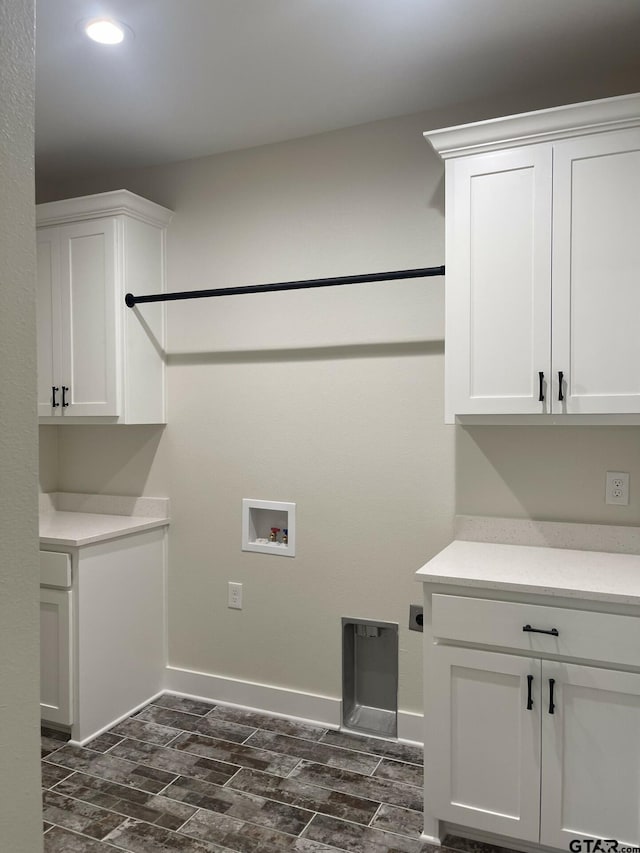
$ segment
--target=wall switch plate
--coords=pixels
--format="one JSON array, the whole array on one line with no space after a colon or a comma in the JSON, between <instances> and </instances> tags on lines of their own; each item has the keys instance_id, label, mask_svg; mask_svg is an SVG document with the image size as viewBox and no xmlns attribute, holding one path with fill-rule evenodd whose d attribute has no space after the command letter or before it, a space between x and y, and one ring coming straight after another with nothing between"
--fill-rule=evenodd
<instances>
[{"instance_id":1,"label":"wall switch plate","mask_svg":"<svg viewBox=\"0 0 640 853\"><path fill-rule=\"evenodd\" d=\"M629 473L621 472L606 472L605 503L615 505L629 505L629 485L630 477Z\"/></svg>"},{"instance_id":2,"label":"wall switch plate","mask_svg":"<svg viewBox=\"0 0 640 853\"><path fill-rule=\"evenodd\" d=\"M228 607L234 609L242 609L242 583L228 582Z\"/></svg>"}]
</instances>

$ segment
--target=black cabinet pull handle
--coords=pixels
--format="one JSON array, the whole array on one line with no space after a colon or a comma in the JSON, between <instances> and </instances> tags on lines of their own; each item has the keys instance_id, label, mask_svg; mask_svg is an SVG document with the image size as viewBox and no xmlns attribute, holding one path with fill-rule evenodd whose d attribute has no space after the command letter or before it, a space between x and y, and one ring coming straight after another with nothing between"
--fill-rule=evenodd
<instances>
[{"instance_id":1,"label":"black cabinet pull handle","mask_svg":"<svg viewBox=\"0 0 640 853\"><path fill-rule=\"evenodd\" d=\"M56 400L56 394L59 389L58 386L52 386L52 407L54 408L59 407L59 403Z\"/></svg>"},{"instance_id":2,"label":"black cabinet pull handle","mask_svg":"<svg viewBox=\"0 0 640 853\"><path fill-rule=\"evenodd\" d=\"M555 627L549 630L543 629L539 629L535 628L528 624L522 627L523 632L527 632L536 633L546 634L554 636L559 636L559 632Z\"/></svg>"},{"instance_id":3,"label":"black cabinet pull handle","mask_svg":"<svg viewBox=\"0 0 640 853\"><path fill-rule=\"evenodd\" d=\"M69 403L66 399L66 392L68 392L70 387L62 385L62 407L68 407Z\"/></svg>"},{"instance_id":4,"label":"black cabinet pull handle","mask_svg":"<svg viewBox=\"0 0 640 853\"><path fill-rule=\"evenodd\" d=\"M544 372L540 371L538 375L539 375L539 394L538 401L543 403L544 399Z\"/></svg>"},{"instance_id":5,"label":"black cabinet pull handle","mask_svg":"<svg viewBox=\"0 0 640 853\"><path fill-rule=\"evenodd\" d=\"M555 679L551 678L549 680L549 711L548 709L549 714L554 714L555 709L554 698L554 693Z\"/></svg>"},{"instance_id":6,"label":"black cabinet pull handle","mask_svg":"<svg viewBox=\"0 0 640 853\"><path fill-rule=\"evenodd\" d=\"M564 375L563 371L558 371L558 401L564 401L563 388L563 383Z\"/></svg>"},{"instance_id":7,"label":"black cabinet pull handle","mask_svg":"<svg viewBox=\"0 0 640 853\"><path fill-rule=\"evenodd\" d=\"M527 710L532 710L533 706L532 691L533 675L529 674L527 677L528 684L527 689L527 707L526 705Z\"/></svg>"}]
</instances>

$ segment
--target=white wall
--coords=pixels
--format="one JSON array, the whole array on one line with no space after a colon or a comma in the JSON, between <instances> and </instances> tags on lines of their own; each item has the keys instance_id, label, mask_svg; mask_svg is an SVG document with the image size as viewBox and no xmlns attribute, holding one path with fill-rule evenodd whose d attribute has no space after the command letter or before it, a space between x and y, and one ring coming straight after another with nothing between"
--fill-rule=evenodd
<instances>
[{"instance_id":1,"label":"white wall","mask_svg":"<svg viewBox=\"0 0 640 853\"><path fill-rule=\"evenodd\" d=\"M421 600L413 572L450 539L453 519L454 430L442 424L443 280L430 280L174 304L169 309L169 426L165 429L59 428L59 487L68 490L169 494L172 502L170 541L170 660L174 665L336 697L341 694L340 619L345 614L401 623L400 706L413 711L421 707L420 636L407 630L409 603ZM297 279L440 264L444 256L442 221L443 183L437 159L422 138L423 118L416 117L150 170L123 178L132 190L159 198L175 211L168 242L169 288L181 289ZM298 542L295 559L241 552L241 501L244 496L297 502ZM226 609L227 580L244 583L244 610L239 612Z\"/></svg>"},{"instance_id":2,"label":"white wall","mask_svg":"<svg viewBox=\"0 0 640 853\"><path fill-rule=\"evenodd\" d=\"M12 853L35 853L42 849L39 762L39 689L37 511L37 448L35 390L35 259L33 187L34 10L32 0L5 0L0 6L0 193L0 365L0 574L0 847Z\"/></svg>"},{"instance_id":3,"label":"white wall","mask_svg":"<svg viewBox=\"0 0 640 853\"><path fill-rule=\"evenodd\" d=\"M154 428L58 427L58 487L69 491L166 494L172 499L169 618L172 665L336 697L340 696L340 617L345 614L400 623L400 708L414 712L421 709L420 635L406 631L409 603L421 600L413 572L451 539L454 509L465 512L637 523L637 504L615 516L603 504L599 481L608 467L635 471L633 430L622 443L618 429L545 428L532 437L529 430L462 429L443 425L443 281L431 280L181 303L169 305L168 387L170 423L164 431ZM559 103L534 96L396 119L261 148L133 172L98 176L41 188L41 200L125 187L175 209L168 242L169 289L175 290L298 279L434 265L444 262L443 167L421 135L433 127ZM298 509L298 548L295 560L240 552L241 498L296 501ZM243 582L245 606L241 613L226 608L226 581ZM553 483L561 465L562 486ZM582 90L572 100L590 96Z\"/></svg>"}]
</instances>

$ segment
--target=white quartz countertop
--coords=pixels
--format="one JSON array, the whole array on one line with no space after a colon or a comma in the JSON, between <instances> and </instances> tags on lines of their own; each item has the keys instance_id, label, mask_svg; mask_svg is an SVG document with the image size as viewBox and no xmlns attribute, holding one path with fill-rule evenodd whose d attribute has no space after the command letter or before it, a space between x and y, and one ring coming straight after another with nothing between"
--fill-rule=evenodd
<instances>
[{"instance_id":1,"label":"white quartz countertop","mask_svg":"<svg viewBox=\"0 0 640 853\"><path fill-rule=\"evenodd\" d=\"M41 545L60 545L78 547L111 539L136 532L147 530L169 524L169 518L160 518L125 516L75 512L56 511L41 516L39 529Z\"/></svg>"},{"instance_id":2,"label":"white quartz countertop","mask_svg":"<svg viewBox=\"0 0 640 853\"><path fill-rule=\"evenodd\" d=\"M50 545L80 547L163 526L169 524L169 501L165 498L133 498L109 495L84 495L68 493L52 493L41 496L39 525L40 545Z\"/></svg>"},{"instance_id":3,"label":"white quartz countertop","mask_svg":"<svg viewBox=\"0 0 640 853\"><path fill-rule=\"evenodd\" d=\"M541 595L640 605L640 555L535 546L457 540L453 542L416 572L417 579L423 582L529 593Z\"/></svg>"}]
</instances>

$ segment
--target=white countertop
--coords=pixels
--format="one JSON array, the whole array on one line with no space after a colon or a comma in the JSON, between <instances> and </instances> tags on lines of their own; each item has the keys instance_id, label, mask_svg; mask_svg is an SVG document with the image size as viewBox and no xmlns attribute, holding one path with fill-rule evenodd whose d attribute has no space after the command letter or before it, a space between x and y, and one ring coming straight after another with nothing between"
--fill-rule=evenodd
<instances>
[{"instance_id":1,"label":"white countertop","mask_svg":"<svg viewBox=\"0 0 640 853\"><path fill-rule=\"evenodd\" d=\"M169 501L165 498L138 498L110 495L92 495L69 493L48 493L40 496L40 545L48 545L80 547L163 526L169 524Z\"/></svg>"},{"instance_id":2,"label":"white countertop","mask_svg":"<svg viewBox=\"0 0 640 853\"><path fill-rule=\"evenodd\" d=\"M169 524L169 518L158 518L59 511L55 511L40 516L40 545L56 545L78 547L112 539L132 533L151 529Z\"/></svg>"},{"instance_id":3,"label":"white countertop","mask_svg":"<svg viewBox=\"0 0 640 853\"><path fill-rule=\"evenodd\" d=\"M519 592L550 596L612 602L623 604L640 604L640 555L546 547L457 540L453 542L416 572L417 579L423 582Z\"/></svg>"}]
</instances>

